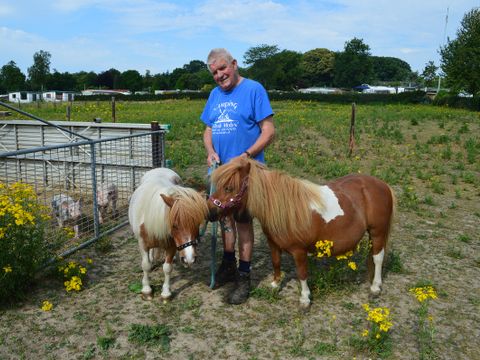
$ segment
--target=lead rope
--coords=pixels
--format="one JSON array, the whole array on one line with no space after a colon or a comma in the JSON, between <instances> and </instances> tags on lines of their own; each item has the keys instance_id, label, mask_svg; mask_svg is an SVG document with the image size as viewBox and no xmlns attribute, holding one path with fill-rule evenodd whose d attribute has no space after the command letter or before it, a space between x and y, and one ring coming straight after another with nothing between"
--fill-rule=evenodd
<instances>
[{"instance_id":1,"label":"lead rope","mask_svg":"<svg viewBox=\"0 0 480 360\"><path fill-rule=\"evenodd\" d=\"M218 222L214 221L216 222L212 222L212 226L211 247L211 265L210 263L211 277L210 288L213 289L215 285L216 258L216 252L217 234ZM210 189L209 196L212 195L215 191L215 187L213 183L214 182L210 182ZM213 172L218 166L218 162L214 161L211 166L211 172Z\"/></svg>"},{"instance_id":2,"label":"lead rope","mask_svg":"<svg viewBox=\"0 0 480 360\"><path fill-rule=\"evenodd\" d=\"M210 267L211 273L211 277L210 288L214 289L213 288L215 284L216 257L216 250L217 236L218 222L211 222L211 228L212 232L211 237L211 263ZM208 219L203 227L200 231L199 238L204 236L205 233L208 226ZM218 163L215 161L213 161L209 171L210 175L218 166ZM210 197L215 191L215 187L211 181L210 186L208 197Z\"/></svg>"}]
</instances>

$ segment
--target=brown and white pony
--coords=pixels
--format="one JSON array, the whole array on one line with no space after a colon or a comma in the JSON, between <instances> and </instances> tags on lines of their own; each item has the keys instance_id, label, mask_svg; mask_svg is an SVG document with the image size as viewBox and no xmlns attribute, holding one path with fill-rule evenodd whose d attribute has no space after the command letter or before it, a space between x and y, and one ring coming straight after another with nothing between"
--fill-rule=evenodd
<instances>
[{"instance_id":1,"label":"brown and white pony","mask_svg":"<svg viewBox=\"0 0 480 360\"><path fill-rule=\"evenodd\" d=\"M337 256L354 249L367 231L372 245L368 260L370 270L373 258L374 270L373 280L370 289L373 294L378 294L381 290L382 281L381 274L391 222L393 217L395 200L393 192L387 184L375 177L357 174L348 175L323 185L318 185L308 181L294 178L282 172L269 170L258 162L240 156L214 170L211 180L217 190L209 199L210 221L234 212L238 220L247 213L258 219L266 236L271 252L274 273L272 287L278 287L281 281L280 262L282 251L286 251L293 256L301 286L300 304L307 307L310 303L310 291L307 284L307 253L315 253L315 243L320 240L332 240L331 256Z\"/></svg>"},{"instance_id":2,"label":"brown and white pony","mask_svg":"<svg viewBox=\"0 0 480 360\"><path fill-rule=\"evenodd\" d=\"M150 301L153 297L148 275L152 269L152 256L154 252L160 250L165 252L165 260L163 267L165 278L161 294L162 299L167 299L171 297L170 284L170 278L173 268L173 259L178 250L182 262L190 267L195 261L197 240L200 225L204 222L208 214L208 209L205 197L193 189L181 186L181 179L175 172L167 168L156 168L145 173L140 184L131 197L129 208L129 221L135 236L138 240L142 260L141 264L143 272L142 287L142 298Z\"/></svg>"}]
</instances>

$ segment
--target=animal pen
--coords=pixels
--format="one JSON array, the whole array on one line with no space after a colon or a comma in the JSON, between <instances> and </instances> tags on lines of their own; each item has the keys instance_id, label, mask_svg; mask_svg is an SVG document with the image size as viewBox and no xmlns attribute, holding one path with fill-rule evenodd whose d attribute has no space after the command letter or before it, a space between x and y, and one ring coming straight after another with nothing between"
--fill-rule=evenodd
<instances>
[{"instance_id":1,"label":"animal pen","mask_svg":"<svg viewBox=\"0 0 480 360\"><path fill-rule=\"evenodd\" d=\"M9 185L18 182L31 185L37 195L39 203L47 209L51 223L46 232L46 241L58 247L57 256L65 257L127 224L127 218L129 199L145 172L155 167L166 166L165 153L165 135L171 126L156 123L148 124L130 124L82 122L46 121L0 102L0 104L35 120L0 120L0 182Z\"/></svg>"}]
</instances>

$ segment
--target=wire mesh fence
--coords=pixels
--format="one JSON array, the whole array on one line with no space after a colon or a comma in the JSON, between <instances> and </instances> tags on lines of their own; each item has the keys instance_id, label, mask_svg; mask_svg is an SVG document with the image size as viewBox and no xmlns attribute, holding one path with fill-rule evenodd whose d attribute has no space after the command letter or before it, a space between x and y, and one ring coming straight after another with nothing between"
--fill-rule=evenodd
<instances>
[{"instance_id":1,"label":"wire mesh fence","mask_svg":"<svg viewBox=\"0 0 480 360\"><path fill-rule=\"evenodd\" d=\"M82 140L76 138L74 142L19 150L0 153L0 179L6 186L18 182L31 185L38 197L38 202L48 210L49 225L45 241L56 246L58 256L65 256L81 248L86 246L127 223L128 205L130 197L144 173L153 167L165 166L164 147L165 128L152 131L116 137ZM16 137L22 137L17 132Z\"/></svg>"}]
</instances>

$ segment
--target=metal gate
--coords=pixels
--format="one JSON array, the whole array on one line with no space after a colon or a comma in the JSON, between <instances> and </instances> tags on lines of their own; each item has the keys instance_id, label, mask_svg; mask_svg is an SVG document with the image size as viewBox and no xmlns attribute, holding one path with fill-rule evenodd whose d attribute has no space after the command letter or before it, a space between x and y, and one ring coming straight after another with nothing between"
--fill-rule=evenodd
<instances>
[{"instance_id":1,"label":"metal gate","mask_svg":"<svg viewBox=\"0 0 480 360\"><path fill-rule=\"evenodd\" d=\"M130 197L145 172L155 167L165 166L165 135L169 129L169 125L148 124L112 124L49 122L0 102L0 104L35 119L37 121L23 120L0 121L0 181L7 185L19 182L31 185L35 191L38 201L48 209L51 224L48 228L45 241L53 243L59 239L65 239L59 248L57 256L66 256L127 224L128 205Z\"/></svg>"}]
</instances>

